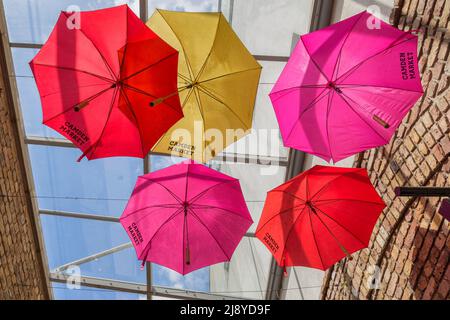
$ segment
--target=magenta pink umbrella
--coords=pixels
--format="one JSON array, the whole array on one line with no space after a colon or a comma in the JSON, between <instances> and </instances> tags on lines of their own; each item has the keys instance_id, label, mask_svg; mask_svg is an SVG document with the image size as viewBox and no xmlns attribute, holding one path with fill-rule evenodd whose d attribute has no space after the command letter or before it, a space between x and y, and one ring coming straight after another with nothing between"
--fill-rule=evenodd
<instances>
[{"instance_id":1,"label":"magenta pink umbrella","mask_svg":"<svg viewBox=\"0 0 450 320\"><path fill-rule=\"evenodd\" d=\"M138 177L137 183L120 221L133 243L139 260L150 261L174 270L183 275L200 268L224 261L229 261L236 247L250 226L253 222L245 202L238 180L189 160L158 171Z\"/></svg>"},{"instance_id":2,"label":"magenta pink umbrella","mask_svg":"<svg viewBox=\"0 0 450 320\"><path fill-rule=\"evenodd\" d=\"M383 22L366 12L359 14L320 30L302 36L270 94L285 145L320 157L327 161L338 161L359 152L388 143L403 118L423 93L417 61L417 37L409 32L403 32Z\"/></svg>"}]
</instances>

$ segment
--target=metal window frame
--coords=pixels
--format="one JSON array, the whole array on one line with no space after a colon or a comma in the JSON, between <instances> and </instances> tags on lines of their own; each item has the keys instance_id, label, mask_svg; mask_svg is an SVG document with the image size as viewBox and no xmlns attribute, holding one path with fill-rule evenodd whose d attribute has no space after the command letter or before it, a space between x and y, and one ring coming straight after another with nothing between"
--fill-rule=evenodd
<instances>
[{"instance_id":1,"label":"metal window frame","mask_svg":"<svg viewBox=\"0 0 450 320\"><path fill-rule=\"evenodd\" d=\"M53 298L51 282L64 282L68 281L68 275L62 272L70 265L76 265L88 262L100 257L128 248L131 244L127 243L72 262L59 267L52 271L48 270L48 263L40 220L40 215L51 215L55 216L97 220L108 222L119 222L118 218L82 213L39 209L32 172L31 161L28 150L28 145L37 145L55 147L74 148L75 146L67 139L45 137L27 136L21 111L17 86L14 77L14 71L11 48L36 49L41 48L43 44L10 42L8 38L6 18L4 10L3 3L0 3L0 21L6 34L3 38L5 42L7 51L8 69L12 79L11 84L14 101L14 107L18 115L17 121L19 126L22 152L24 157L29 190L33 205L33 209L40 246L42 250L41 256L45 267L45 275L49 290L49 296ZM146 284L143 284L91 277L81 277L83 286L93 287L117 291L142 293L146 295L148 300L154 296L158 296L179 299L244 299L241 297L237 297L156 286L152 286L151 264L147 262L146 267L147 271ZM287 177L292 176L289 172L295 171L298 166L303 163L303 153L290 150L289 157L278 157L228 153L223 153L216 160L228 163L249 163L263 165L277 165L281 167L287 167ZM286 62L289 57L281 56L254 55L255 59L261 61ZM139 17L145 22L148 18L148 0L139 0ZM269 285L266 298L270 300L270 294L274 292L273 284L278 283L273 276L274 265L272 260L271 272L269 278ZM143 160L144 174L151 172L150 155L164 155L150 152ZM254 237L254 233L247 233L244 237ZM221 9L221 0L217 0L219 12ZM315 0L315 8L317 3L329 2L321 0ZM230 16L233 14L231 9Z\"/></svg>"}]
</instances>

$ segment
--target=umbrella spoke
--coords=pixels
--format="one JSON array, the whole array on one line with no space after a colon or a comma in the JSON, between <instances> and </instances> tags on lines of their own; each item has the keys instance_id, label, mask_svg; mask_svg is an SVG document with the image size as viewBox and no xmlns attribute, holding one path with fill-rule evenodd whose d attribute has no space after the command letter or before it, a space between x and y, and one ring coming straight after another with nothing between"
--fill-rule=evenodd
<instances>
[{"instance_id":1,"label":"umbrella spoke","mask_svg":"<svg viewBox=\"0 0 450 320\"><path fill-rule=\"evenodd\" d=\"M311 216L311 214L308 214L309 219L309 223L311 230L311 232L313 236L313 238L317 252L318 255L323 269L324 267L323 258L322 258L319 247L317 241L313 226ZM310 208L307 209L311 210Z\"/></svg>"},{"instance_id":2,"label":"umbrella spoke","mask_svg":"<svg viewBox=\"0 0 450 320\"><path fill-rule=\"evenodd\" d=\"M258 225L258 227L256 231L256 233L260 230L262 229L270 222L275 218L281 215L286 213L290 213L302 207L302 212L306 206L305 204L300 204L302 205L299 205L284 209L281 211L280 211L269 219L262 225ZM301 215L301 212L300 213Z\"/></svg>"},{"instance_id":3,"label":"umbrella spoke","mask_svg":"<svg viewBox=\"0 0 450 320\"><path fill-rule=\"evenodd\" d=\"M141 178L145 179L162 187L176 200L181 204L183 204L183 200L178 197L178 196L165 186L163 184L156 181L145 176L141 176Z\"/></svg>"},{"instance_id":4,"label":"umbrella spoke","mask_svg":"<svg viewBox=\"0 0 450 320\"><path fill-rule=\"evenodd\" d=\"M127 212L127 214L120 217L120 220L127 218L143 210L145 210L151 208L180 208L180 204L168 204L166 205L151 205L143 207L140 208L130 212Z\"/></svg>"},{"instance_id":5,"label":"umbrella spoke","mask_svg":"<svg viewBox=\"0 0 450 320\"><path fill-rule=\"evenodd\" d=\"M354 171L348 171L350 172L346 172L339 175L330 180L326 183L312 196L310 200L312 201L315 198L329 186L331 185L331 183L338 179L354 173ZM316 201L318 200L314 200L314 202Z\"/></svg>"},{"instance_id":6,"label":"umbrella spoke","mask_svg":"<svg viewBox=\"0 0 450 320\"><path fill-rule=\"evenodd\" d=\"M326 74L323 71L312 56L309 51L307 47L304 42L302 37L300 37L300 41L302 41L303 46L311 61L315 66L320 73L324 76L328 83L330 80Z\"/></svg>"},{"instance_id":7,"label":"umbrella spoke","mask_svg":"<svg viewBox=\"0 0 450 320\"><path fill-rule=\"evenodd\" d=\"M166 56L151 64L133 73L132 74L120 79L122 82L127 80L138 75L143 72L146 71L162 62L172 57L177 54L179 53L177 52L175 52L171 54Z\"/></svg>"},{"instance_id":8,"label":"umbrella spoke","mask_svg":"<svg viewBox=\"0 0 450 320\"><path fill-rule=\"evenodd\" d=\"M93 156L99 143L102 138L109 120L113 109L115 100L116 100L118 91L117 87L115 87L114 90L113 97L111 101L107 117L103 128L97 141L93 144L79 157L77 161L80 162L82 158L84 158L89 152L92 158L92 156Z\"/></svg>"},{"instance_id":9,"label":"umbrella spoke","mask_svg":"<svg viewBox=\"0 0 450 320\"><path fill-rule=\"evenodd\" d=\"M298 117L297 121L295 125L293 125L288 135L287 136L286 140L288 140L294 131L295 127L296 129L296 125L301 119L302 117L306 112L307 111L314 107L318 102L329 95L330 91L325 88L318 96L315 97L311 103L306 106L304 110L302 110L302 111ZM325 95L322 94L325 93Z\"/></svg>"},{"instance_id":10,"label":"umbrella spoke","mask_svg":"<svg viewBox=\"0 0 450 320\"><path fill-rule=\"evenodd\" d=\"M283 250L281 254L281 258L283 258L285 256L286 248L287 247L286 244L288 240L291 235L293 230L294 230L297 223L298 222L299 222L300 217L304 217L304 211L307 206L305 205L297 217L293 222L290 230L288 231L287 236L285 239L284 244Z\"/></svg>"},{"instance_id":11,"label":"umbrella spoke","mask_svg":"<svg viewBox=\"0 0 450 320\"><path fill-rule=\"evenodd\" d=\"M191 205L195 203L197 201L209 191L212 189L222 185L226 183L234 182L236 180L226 180L221 182L220 182L204 190L195 196L188 200L188 203Z\"/></svg>"},{"instance_id":12,"label":"umbrella spoke","mask_svg":"<svg viewBox=\"0 0 450 320\"><path fill-rule=\"evenodd\" d=\"M198 217L192 209L188 208L188 210L191 214L200 224L204 226L204 227L217 244L224 254L228 261L231 260L231 259L225 251L221 244L220 243L213 234L203 221Z\"/></svg>"},{"instance_id":13,"label":"umbrella spoke","mask_svg":"<svg viewBox=\"0 0 450 320\"><path fill-rule=\"evenodd\" d=\"M352 99L342 92L339 96L346 104L362 121L374 132L380 137L383 141L388 142L386 138L381 135L367 120L362 117L344 97L344 96L348 99L350 100L358 106L359 106L359 109L364 112L364 108L363 108Z\"/></svg>"},{"instance_id":14,"label":"umbrella spoke","mask_svg":"<svg viewBox=\"0 0 450 320\"><path fill-rule=\"evenodd\" d=\"M201 85L198 86L198 87L200 91L201 91L224 106L240 121L243 126L243 128L248 128L248 125L244 123L242 119L237 115L235 111L224 102L218 98L212 93L203 86Z\"/></svg>"},{"instance_id":15,"label":"umbrella spoke","mask_svg":"<svg viewBox=\"0 0 450 320\"><path fill-rule=\"evenodd\" d=\"M190 206L192 209L216 209L221 210L226 212L237 216L240 217L245 220L251 221L239 214L239 212L234 211L226 209L221 207L206 205L196 204L194 204Z\"/></svg>"},{"instance_id":16,"label":"umbrella spoke","mask_svg":"<svg viewBox=\"0 0 450 320\"><path fill-rule=\"evenodd\" d=\"M136 125L139 135L141 142L141 147L142 157L145 157L146 154L144 150L144 143L143 134L142 134L140 125L137 117L133 109L126 93L122 86L121 85L120 89L122 93L127 106L132 115Z\"/></svg>"},{"instance_id":17,"label":"umbrella spoke","mask_svg":"<svg viewBox=\"0 0 450 320\"><path fill-rule=\"evenodd\" d=\"M116 82L117 80L117 75L115 75L111 67L102 53L92 39L86 34L82 28L79 28L75 30L79 30L82 35L91 43L98 53L103 61L105 65L110 73L111 77L115 79ZM64 14L67 20L68 19L70 18L67 12L62 11L62 14Z\"/></svg>"},{"instance_id":18,"label":"umbrella spoke","mask_svg":"<svg viewBox=\"0 0 450 320\"><path fill-rule=\"evenodd\" d=\"M364 242L361 240L349 230L344 226L332 217L319 208L319 207L316 206L313 208L319 211L328 218L334 222L349 234L355 239L363 245L365 246ZM345 249L339 241L326 224L319 216L320 215L316 214L317 217L320 221L330 233L336 241L341 247ZM346 253L348 256L348 252L343 252Z\"/></svg>"},{"instance_id":19,"label":"umbrella spoke","mask_svg":"<svg viewBox=\"0 0 450 320\"><path fill-rule=\"evenodd\" d=\"M69 71L72 71L89 75L100 79L110 83L115 83L115 80L90 72L83 70L75 68L59 66L55 65L44 64L40 63L34 63L34 65L52 68Z\"/></svg>"},{"instance_id":20,"label":"umbrella spoke","mask_svg":"<svg viewBox=\"0 0 450 320\"><path fill-rule=\"evenodd\" d=\"M142 260L142 264L145 265L145 261L146 261L150 248L148 247L151 246L151 243L158 233L159 233L163 226L173 219L184 210L181 208L177 210L164 221L158 228L149 240L147 244L143 250L142 249L142 254L143 252L144 256Z\"/></svg>"},{"instance_id":21,"label":"umbrella spoke","mask_svg":"<svg viewBox=\"0 0 450 320\"><path fill-rule=\"evenodd\" d=\"M237 71L225 74L215 77L199 81L197 82L200 84L202 84L219 79L226 77L232 76L238 74L251 71L259 70L262 68L260 67L255 67L257 68L253 68Z\"/></svg>"},{"instance_id":22,"label":"umbrella spoke","mask_svg":"<svg viewBox=\"0 0 450 320\"><path fill-rule=\"evenodd\" d=\"M369 60L393 48L397 46L406 42L414 39L414 37L412 37L397 43L396 42L407 35L409 35L408 33L404 33L391 43L389 46L382 50L368 57L344 73L344 74L337 78L335 82L337 83L338 81L342 82L343 81L347 78L362 65Z\"/></svg>"},{"instance_id":23,"label":"umbrella spoke","mask_svg":"<svg viewBox=\"0 0 450 320\"><path fill-rule=\"evenodd\" d=\"M347 40L354 29L356 25L357 25L361 18L364 14L364 12L362 12L361 14L360 12L358 19L356 19L356 20L352 26L348 31L344 39L340 49L338 55L336 62L336 63L334 66L331 78L332 80L334 77L336 71L336 78L339 73L340 62L342 54L343 49L347 41Z\"/></svg>"}]
</instances>

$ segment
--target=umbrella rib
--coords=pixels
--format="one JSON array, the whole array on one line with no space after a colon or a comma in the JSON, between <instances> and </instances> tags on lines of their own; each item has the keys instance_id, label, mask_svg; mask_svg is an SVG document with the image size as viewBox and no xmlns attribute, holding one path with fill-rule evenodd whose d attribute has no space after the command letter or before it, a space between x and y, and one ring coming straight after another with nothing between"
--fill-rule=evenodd
<instances>
[{"instance_id":1,"label":"umbrella rib","mask_svg":"<svg viewBox=\"0 0 450 320\"><path fill-rule=\"evenodd\" d=\"M412 90L401 88L393 87L381 86L377 85L373 85L367 84L369 85L359 84L340 84L339 87L342 88L350 88L350 89L362 87L381 88L388 89L392 89L396 90L403 91L418 93L424 93L421 91Z\"/></svg>"},{"instance_id":2,"label":"umbrella rib","mask_svg":"<svg viewBox=\"0 0 450 320\"><path fill-rule=\"evenodd\" d=\"M335 67L334 65L333 72L331 77L331 81L333 78L336 71L336 79L339 72L340 63L343 49L350 35L353 31L356 25L357 25L364 13L365 12L361 12L356 20L352 26L348 31L340 49L339 52L336 62Z\"/></svg>"},{"instance_id":3,"label":"umbrella rib","mask_svg":"<svg viewBox=\"0 0 450 320\"><path fill-rule=\"evenodd\" d=\"M84 101L88 101L89 102L97 98L104 93L113 88L109 87L87 98L76 104L75 105L79 104ZM47 122L52 120L60 116L73 109L73 106L70 106L70 107L55 115L47 119L43 120L43 124L46 124Z\"/></svg>"},{"instance_id":4,"label":"umbrella rib","mask_svg":"<svg viewBox=\"0 0 450 320\"><path fill-rule=\"evenodd\" d=\"M164 57L157 61L145 67L122 79L120 80L124 81L136 76L137 75L145 71L166 60L179 53L177 51L173 53Z\"/></svg>"},{"instance_id":5,"label":"umbrella rib","mask_svg":"<svg viewBox=\"0 0 450 320\"><path fill-rule=\"evenodd\" d=\"M143 134L142 134L140 125L138 121L138 119L133 109L126 93L122 86L120 89L122 92L125 99L126 104L132 115L136 124L137 129L140 137L141 143L141 147L142 157L145 157L146 154L144 150L144 143Z\"/></svg>"},{"instance_id":6,"label":"umbrella rib","mask_svg":"<svg viewBox=\"0 0 450 320\"><path fill-rule=\"evenodd\" d=\"M79 29L80 33L84 35L91 43L97 51L100 56L105 64L110 73L110 74L113 78L117 80L117 76L114 73L111 67L108 63L106 59L98 48L97 46L91 38L80 28ZM67 20L69 17L67 13L68 12L62 12L66 17Z\"/></svg>"},{"instance_id":7,"label":"umbrella rib","mask_svg":"<svg viewBox=\"0 0 450 320\"><path fill-rule=\"evenodd\" d=\"M361 110L365 110L361 106L348 96L342 92L343 93L339 96L361 120L374 132L385 142L387 143L389 141L385 141L388 140L384 137L367 121L354 109L344 97L344 96L350 100L357 105L358 105Z\"/></svg>"},{"instance_id":8,"label":"umbrella rib","mask_svg":"<svg viewBox=\"0 0 450 320\"><path fill-rule=\"evenodd\" d=\"M168 204L166 205L153 205L142 207L133 211L127 213L127 215L120 217L119 220L122 220L127 218L143 210L145 210L151 208L179 208L179 204Z\"/></svg>"},{"instance_id":9,"label":"umbrella rib","mask_svg":"<svg viewBox=\"0 0 450 320\"><path fill-rule=\"evenodd\" d=\"M349 230L344 226L330 216L328 215L322 210L316 206L315 205L315 209L319 210L320 212L333 221L344 230L348 233L359 242L363 245L365 245L363 241L362 241L357 237ZM335 239L339 242L336 237L318 215L316 215L321 222Z\"/></svg>"},{"instance_id":10,"label":"umbrella rib","mask_svg":"<svg viewBox=\"0 0 450 320\"><path fill-rule=\"evenodd\" d=\"M145 252L157 234L162 228L164 225L174 218L180 213L182 212L183 208L177 210L162 223L155 232L149 240L147 244L142 251L146 253L146 256L142 259L145 260L148 255L148 252Z\"/></svg>"},{"instance_id":11,"label":"umbrella rib","mask_svg":"<svg viewBox=\"0 0 450 320\"><path fill-rule=\"evenodd\" d=\"M254 232L256 233L260 232L264 227L274 219L279 216L286 213L296 210L303 206L303 207L302 211L306 206L305 204L301 204L301 205L294 206L286 209L284 209L281 211L280 211L265 222L264 223L263 225L257 227L257 230Z\"/></svg>"},{"instance_id":12,"label":"umbrella rib","mask_svg":"<svg viewBox=\"0 0 450 320\"><path fill-rule=\"evenodd\" d=\"M100 79L110 83L114 83L115 82L114 80L97 74L83 70L80 69L67 67L59 66L52 65L39 63L33 63L34 65L46 67L59 69L64 70L73 71L86 74Z\"/></svg>"},{"instance_id":13,"label":"umbrella rib","mask_svg":"<svg viewBox=\"0 0 450 320\"><path fill-rule=\"evenodd\" d=\"M160 143L169 133L170 132L166 132L159 138L152 148L153 151ZM184 107L191 95L193 90L193 88L191 88L188 92L186 96L186 97L181 105L182 110Z\"/></svg>"},{"instance_id":14,"label":"umbrella rib","mask_svg":"<svg viewBox=\"0 0 450 320\"><path fill-rule=\"evenodd\" d=\"M242 70L241 70L218 76L204 80L198 82L201 84L208 82L226 77L231 76L242 73L250 71L253 71L262 69L262 67L261 66L253 68Z\"/></svg>"},{"instance_id":15,"label":"umbrella rib","mask_svg":"<svg viewBox=\"0 0 450 320\"><path fill-rule=\"evenodd\" d=\"M200 77L204 70L207 62L210 57L216 42L217 36L219 29L220 22L222 18L222 15L219 15L219 18L217 22L214 38L209 52L202 65L196 77L195 76L195 81L197 81Z\"/></svg>"},{"instance_id":16,"label":"umbrella rib","mask_svg":"<svg viewBox=\"0 0 450 320\"><path fill-rule=\"evenodd\" d=\"M237 180L225 180L220 182L204 190L192 198L187 201L191 204L193 204L197 201L205 194L212 189L220 185L224 185L222 184L233 182Z\"/></svg>"},{"instance_id":17,"label":"umbrella rib","mask_svg":"<svg viewBox=\"0 0 450 320\"><path fill-rule=\"evenodd\" d=\"M253 221L246 218L242 216L237 212L223 208L215 206L204 205L196 204L191 207L194 209L216 209L225 211L229 213L237 216L245 220L249 221L253 223Z\"/></svg>"},{"instance_id":18,"label":"umbrella rib","mask_svg":"<svg viewBox=\"0 0 450 320\"><path fill-rule=\"evenodd\" d=\"M208 232L213 239L214 239L216 243L220 248L229 262L230 258L231 259L225 251L221 244L219 242L214 236L208 227L201 220L195 213L192 209L188 208L188 209L191 213L193 217L195 217L200 224L204 226L204 227Z\"/></svg>"},{"instance_id":19,"label":"umbrella rib","mask_svg":"<svg viewBox=\"0 0 450 320\"><path fill-rule=\"evenodd\" d=\"M201 91L209 96L213 99L215 100L226 107L243 125L247 130L248 126L243 121L234 111L234 110L225 103L218 98L203 86L202 85L198 85L198 87L200 90Z\"/></svg>"},{"instance_id":20,"label":"umbrella rib","mask_svg":"<svg viewBox=\"0 0 450 320\"><path fill-rule=\"evenodd\" d=\"M190 80L194 79L195 78L193 72L193 71L188 58L186 54L186 52L182 42L177 34L172 27L168 22L162 13L157 9L158 12L164 21L170 29L180 44L181 47L184 55L188 71L190 74Z\"/></svg>"},{"instance_id":21,"label":"umbrella rib","mask_svg":"<svg viewBox=\"0 0 450 320\"><path fill-rule=\"evenodd\" d=\"M145 179L152 182L153 183L155 183L160 186L164 188L170 195L181 204L184 202L178 197L178 196L165 186L162 184L152 179L142 176L139 178Z\"/></svg>"},{"instance_id":22,"label":"umbrella rib","mask_svg":"<svg viewBox=\"0 0 450 320\"><path fill-rule=\"evenodd\" d=\"M291 193L284 190L272 190L269 192L280 192L291 196L295 198L304 202L305 202L307 201Z\"/></svg>"},{"instance_id":23,"label":"umbrella rib","mask_svg":"<svg viewBox=\"0 0 450 320\"><path fill-rule=\"evenodd\" d=\"M93 156L96 150L99 143L102 138L106 128L111 115L113 109L114 101L116 100L118 91L117 86L114 90L113 98L112 99L110 105L109 111L106 119L105 124L103 128L99 137L96 142L92 145L84 152L83 153L78 160L79 161L85 156L86 156L89 151L92 157Z\"/></svg>"},{"instance_id":24,"label":"umbrella rib","mask_svg":"<svg viewBox=\"0 0 450 320\"><path fill-rule=\"evenodd\" d=\"M283 258L286 250L287 242L289 239L294 228L296 224L299 220L300 217L303 216L302 214L307 206L305 205L293 223L291 228L288 233L285 241L283 250L281 254L281 258Z\"/></svg>"},{"instance_id":25,"label":"umbrella rib","mask_svg":"<svg viewBox=\"0 0 450 320\"><path fill-rule=\"evenodd\" d=\"M289 139L293 132L298 122L301 118L306 112L314 107L316 103L317 103L328 95L329 95L330 92L325 88L319 95L314 98L314 100L310 102L310 104L306 106L304 110L302 110L302 111L286 138L286 141L289 140ZM326 94L322 96L322 95L324 92L328 92Z\"/></svg>"},{"instance_id":26,"label":"umbrella rib","mask_svg":"<svg viewBox=\"0 0 450 320\"><path fill-rule=\"evenodd\" d=\"M138 223L144 219L148 217L147 216L151 215L155 213L155 211L159 210L160 209L154 209L156 210L151 210L151 211L147 213L143 216L134 221L136 223ZM173 208L173 209L181 207L179 205L176 207L168 207L168 209ZM145 209L144 207L143 209Z\"/></svg>"},{"instance_id":27,"label":"umbrella rib","mask_svg":"<svg viewBox=\"0 0 450 320\"><path fill-rule=\"evenodd\" d=\"M316 237L313 226L311 217L311 213L309 211L308 214L310 225L311 230L313 237L314 242L316 247L317 253L319 257L322 267L323 270L325 268L324 265L323 261L318 245ZM308 206L308 210L311 211L311 210Z\"/></svg>"},{"instance_id":28,"label":"umbrella rib","mask_svg":"<svg viewBox=\"0 0 450 320\"><path fill-rule=\"evenodd\" d=\"M81 88L93 87L98 86L103 86L106 84L104 83L100 83L96 84L86 85L77 86L76 89ZM56 91L54 92L48 93L41 96L43 98L60 93L62 92L60 91ZM109 88L110 90L110 87Z\"/></svg>"},{"instance_id":29,"label":"umbrella rib","mask_svg":"<svg viewBox=\"0 0 450 320\"><path fill-rule=\"evenodd\" d=\"M343 81L344 80L355 71L363 64L369 60L381 54L386 51L406 42L414 39L414 37L409 38L400 42L396 43L400 39L409 34L402 34L402 35L392 42L389 46L382 50L368 57L347 71L342 75L335 80L335 84L339 81Z\"/></svg>"},{"instance_id":30,"label":"umbrella rib","mask_svg":"<svg viewBox=\"0 0 450 320\"><path fill-rule=\"evenodd\" d=\"M313 63L319 71L325 78L327 81L328 82L330 81L323 71L316 62L310 53L304 42L302 37L300 37L300 42L301 40L306 52Z\"/></svg>"},{"instance_id":31,"label":"umbrella rib","mask_svg":"<svg viewBox=\"0 0 450 320\"><path fill-rule=\"evenodd\" d=\"M374 204L379 205L383 205L382 203L371 201L364 200L358 199L348 199L340 198L338 199L319 199L314 201L315 203L318 202L324 202L331 201L329 202L338 201L345 201L360 202Z\"/></svg>"},{"instance_id":32,"label":"umbrella rib","mask_svg":"<svg viewBox=\"0 0 450 320\"><path fill-rule=\"evenodd\" d=\"M315 197L333 182L336 180L349 174L355 173L357 171L351 171L349 172L345 172L336 177L331 180L330 180L323 186L312 196L310 200L314 199Z\"/></svg>"},{"instance_id":33,"label":"umbrella rib","mask_svg":"<svg viewBox=\"0 0 450 320\"><path fill-rule=\"evenodd\" d=\"M290 93L291 92L284 92L286 91L290 91L296 89L314 89L319 88L326 89L327 87L328 86L324 84L320 84L318 85L303 85L286 88L278 90L274 92L272 92L268 95L272 95L276 93L283 93L283 94L274 98L274 100L277 100L282 97ZM321 93L323 92L322 90Z\"/></svg>"}]
</instances>

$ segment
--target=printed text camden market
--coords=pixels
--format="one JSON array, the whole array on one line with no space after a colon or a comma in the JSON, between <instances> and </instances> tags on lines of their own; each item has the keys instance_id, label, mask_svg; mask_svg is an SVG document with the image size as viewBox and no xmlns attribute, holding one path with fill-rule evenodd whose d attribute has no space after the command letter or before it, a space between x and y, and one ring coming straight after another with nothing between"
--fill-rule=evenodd
<instances>
[{"instance_id":1,"label":"printed text camden market","mask_svg":"<svg viewBox=\"0 0 450 320\"><path fill-rule=\"evenodd\" d=\"M400 54L400 65L402 77L403 80L411 80L416 78L416 72L414 58L414 54L411 52L403 52L401 53Z\"/></svg>"}]
</instances>

